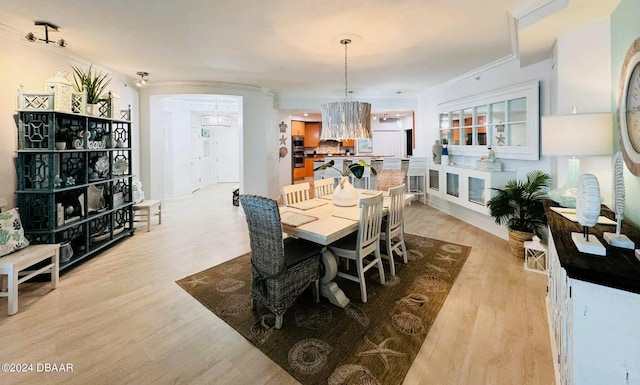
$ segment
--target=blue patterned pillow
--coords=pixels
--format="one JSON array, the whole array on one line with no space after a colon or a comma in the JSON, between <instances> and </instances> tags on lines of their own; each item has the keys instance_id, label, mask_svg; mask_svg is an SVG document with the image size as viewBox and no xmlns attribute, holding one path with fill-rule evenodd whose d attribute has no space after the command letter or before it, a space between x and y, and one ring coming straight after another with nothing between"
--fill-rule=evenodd
<instances>
[{"instance_id":1,"label":"blue patterned pillow","mask_svg":"<svg viewBox=\"0 0 640 385\"><path fill-rule=\"evenodd\" d=\"M29 245L29 241L25 238L17 207L4 212L0 212L0 257L21 249L26 247Z\"/></svg>"}]
</instances>

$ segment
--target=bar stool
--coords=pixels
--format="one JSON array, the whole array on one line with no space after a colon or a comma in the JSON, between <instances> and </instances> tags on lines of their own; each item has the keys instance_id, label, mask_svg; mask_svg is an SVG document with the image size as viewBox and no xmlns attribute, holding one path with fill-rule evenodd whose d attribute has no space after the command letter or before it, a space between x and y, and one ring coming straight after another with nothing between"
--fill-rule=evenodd
<instances>
[{"instance_id":1,"label":"bar stool","mask_svg":"<svg viewBox=\"0 0 640 385\"><path fill-rule=\"evenodd\" d=\"M391 157L384 157L383 160L382 165L382 169L393 169L400 170L401 168L401 163L402 159L401 158Z\"/></svg>"},{"instance_id":2,"label":"bar stool","mask_svg":"<svg viewBox=\"0 0 640 385\"><path fill-rule=\"evenodd\" d=\"M410 193L416 194L421 201L426 204L426 181L427 157L411 157L409 160L409 164L407 174L407 192ZM412 184L412 180L416 182Z\"/></svg>"},{"instance_id":3,"label":"bar stool","mask_svg":"<svg viewBox=\"0 0 640 385\"><path fill-rule=\"evenodd\" d=\"M362 177L360 179L364 184L364 188L366 189L370 189L371 169L371 167L365 167L363 173ZM363 161L368 164L371 165L371 158L358 158L351 161L354 163L356 163L362 160ZM359 179L357 179L353 174L350 175L352 186L356 186L357 182L355 182Z\"/></svg>"}]
</instances>

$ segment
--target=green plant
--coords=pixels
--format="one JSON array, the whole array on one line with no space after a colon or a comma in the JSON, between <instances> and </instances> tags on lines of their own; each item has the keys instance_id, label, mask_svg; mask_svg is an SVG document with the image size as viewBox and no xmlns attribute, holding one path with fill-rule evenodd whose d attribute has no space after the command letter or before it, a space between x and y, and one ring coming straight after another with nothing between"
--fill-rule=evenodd
<instances>
[{"instance_id":1,"label":"green plant","mask_svg":"<svg viewBox=\"0 0 640 385\"><path fill-rule=\"evenodd\" d=\"M489 207L491 216L495 218L495 222L501 225L506 224L510 230L532 233L540 235L547 223L544 207L541 200L546 197L546 193L550 180L550 176L542 171L532 171L527 174L527 179L523 181L519 180L509 180L503 189L495 188L491 188L498 193L488 201L487 206Z\"/></svg>"},{"instance_id":2,"label":"green plant","mask_svg":"<svg viewBox=\"0 0 640 385\"><path fill-rule=\"evenodd\" d=\"M314 169L314 171L323 170L328 168L332 168L340 172L344 176L348 176L351 172L357 178L359 179L363 177L365 167L370 167L373 175L377 175L375 168L374 168L363 160L359 160L358 162L349 164L346 168L346 170L340 170L334 167L335 163L334 160L330 160L330 161Z\"/></svg>"},{"instance_id":3,"label":"green plant","mask_svg":"<svg viewBox=\"0 0 640 385\"><path fill-rule=\"evenodd\" d=\"M81 92L86 88L87 96L87 103L92 104L96 104L106 88L111 83L108 74L100 74L96 71L92 71L92 65L85 71L78 67L74 66L72 67L73 71L73 81L72 85L77 92Z\"/></svg>"}]
</instances>

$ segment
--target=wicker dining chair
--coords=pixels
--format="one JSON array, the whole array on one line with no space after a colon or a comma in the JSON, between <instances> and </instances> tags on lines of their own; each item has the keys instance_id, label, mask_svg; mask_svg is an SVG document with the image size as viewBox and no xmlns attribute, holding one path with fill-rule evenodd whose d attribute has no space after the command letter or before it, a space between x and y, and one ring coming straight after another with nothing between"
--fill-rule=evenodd
<instances>
[{"instance_id":1,"label":"wicker dining chair","mask_svg":"<svg viewBox=\"0 0 640 385\"><path fill-rule=\"evenodd\" d=\"M367 303L367 293L364 273L371 268L377 265L381 284L385 283L384 269L380 252L380 247L379 243L381 228L383 204L383 199L382 192L370 197L360 199L360 219L357 232L344 237L329 245L329 249L337 258L343 258L356 261L356 276L345 271L338 271L336 275L360 283L362 303ZM369 257L373 254L372 258Z\"/></svg>"},{"instance_id":2,"label":"wicker dining chair","mask_svg":"<svg viewBox=\"0 0 640 385\"><path fill-rule=\"evenodd\" d=\"M333 194L334 190L335 180L334 178L325 178L314 181L314 198L317 198Z\"/></svg>"},{"instance_id":3,"label":"wicker dining chair","mask_svg":"<svg viewBox=\"0 0 640 385\"><path fill-rule=\"evenodd\" d=\"M403 263L408 264L408 258L404 236L404 223L403 219L404 209L404 200L405 184L402 185L390 188L389 191L390 203L388 209L388 213L383 220L382 227L382 231L380 235L380 242L385 246L386 254L383 254L382 257L389 260L391 277L395 275L395 259L394 252L403 257Z\"/></svg>"},{"instance_id":4,"label":"wicker dining chair","mask_svg":"<svg viewBox=\"0 0 640 385\"><path fill-rule=\"evenodd\" d=\"M252 304L254 310L259 302L276 315L275 327L279 330L282 326L284 314L300 294L311 285L315 303L319 302L320 260L323 246L304 240L291 237L283 239L281 221L277 201L265 197L242 194L239 199L246 216L250 237L252 282L251 286Z\"/></svg>"},{"instance_id":5,"label":"wicker dining chair","mask_svg":"<svg viewBox=\"0 0 640 385\"><path fill-rule=\"evenodd\" d=\"M405 184L406 180L406 170L386 169L382 169L377 172L376 181L376 189L382 191L388 191L389 188L394 187Z\"/></svg>"}]
</instances>

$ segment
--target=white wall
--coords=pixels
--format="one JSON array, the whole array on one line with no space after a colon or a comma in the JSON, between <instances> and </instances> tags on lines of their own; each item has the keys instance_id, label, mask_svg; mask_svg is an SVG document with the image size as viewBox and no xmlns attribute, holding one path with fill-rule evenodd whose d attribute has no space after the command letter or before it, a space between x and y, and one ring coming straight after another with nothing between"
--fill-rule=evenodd
<instances>
[{"instance_id":1,"label":"white wall","mask_svg":"<svg viewBox=\"0 0 640 385\"><path fill-rule=\"evenodd\" d=\"M0 63L0 196L10 200L10 206L14 206L17 183L15 163L17 145L17 127L14 118L17 102L18 88L20 84L24 85L25 92L45 92L44 84L46 79L51 77L58 71L65 73L71 73L71 66L88 67L90 63L85 63L69 56L70 52L55 46L29 43L12 33L0 30L0 50L3 54ZM139 174L138 101L138 93L136 89L126 76L102 67L98 63L94 63L94 69L111 74L112 78L110 88L121 97L122 108L132 105L133 157L130 163L134 174Z\"/></svg>"},{"instance_id":2,"label":"white wall","mask_svg":"<svg viewBox=\"0 0 640 385\"><path fill-rule=\"evenodd\" d=\"M240 192L277 198L279 189L278 153L277 128L277 116L273 108L273 96L263 89L256 87L219 83L184 83L155 84L141 91L141 102L140 121L142 182L145 187L145 194L154 199L162 199L166 194L163 170L156 166L165 164L163 149L162 124L163 98L174 95L197 94L230 95L242 97L238 120L238 125L242 136L240 152Z\"/></svg>"},{"instance_id":3,"label":"white wall","mask_svg":"<svg viewBox=\"0 0 640 385\"><path fill-rule=\"evenodd\" d=\"M532 80L538 80L540 84L540 115L547 115L553 112L562 113L570 113L572 105L578 106L581 113L609 111L610 79L610 66L609 19L605 18L571 32L559 38L555 49L556 55L555 59L544 60L520 69L519 61L515 60L452 84L445 84L427 91L419 95L416 117L416 149L413 154L424 154L430 158L432 145L438 137L438 104ZM541 170L551 174L554 187L565 183L567 172L567 159L542 155L539 161L523 161L503 159L505 170L517 171L517 177L522 180L530 170ZM581 171L595 174L600 182L601 191L606 203L611 202L611 156L581 159ZM506 237L506 230L495 225L491 218L486 218L441 200L437 200L432 203L440 209L500 236ZM458 164L472 165L477 158L456 156L454 161Z\"/></svg>"},{"instance_id":4,"label":"white wall","mask_svg":"<svg viewBox=\"0 0 640 385\"><path fill-rule=\"evenodd\" d=\"M418 100L418 108L416 112L416 148L414 152L414 156L425 156L431 159L431 149L435 141L439 139L438 122L440 110L437 105L458 99L538 79L540 83L540 110L543 115L549 111L549 87L551 71L551 61L547 60L522 68L518 60L514 60L488 70L476 76L461 80L453 84L445 84L431 89L420 94ZM507 237L506 228L497 226L491 217L478 214L472 211L446 201L430 196L429 203L441 210L503 238ZM519 179L525 178L528 171L539 170L549 172L549 159L543 157L538 161L529 161L502 159L505 170L516 171ZM455 156L455 164L474 165L478 157L469 157ZM501 158L498 150L497 157Z\"/></svg>"},{"instance_id":5,"label":"white wall","mask_svg":"<svg viewBox=\"0 0 640 385\"><path fill-rule=\"evenodd\" d=\"M612 111L610 98L612 90L611 81L611 56L610 21L608 17L596 21L577 30L572 31L558 38L555 51L555 57L557 76L557 80L555 100L557 104L551 106L551 111L559 115L570 114L574 105L579 113L589 113L612 112L612 120L615 120L615 111ZM580 157L580 173L592 173L599 179L600 191L605 203L611 207L612 197L612 156L607 156ZM557 168L551 167L551 173L554 178L554 187L562 186L567 178L568 161L570 157L557 157Z\"/></svg>"}]
</instances>

